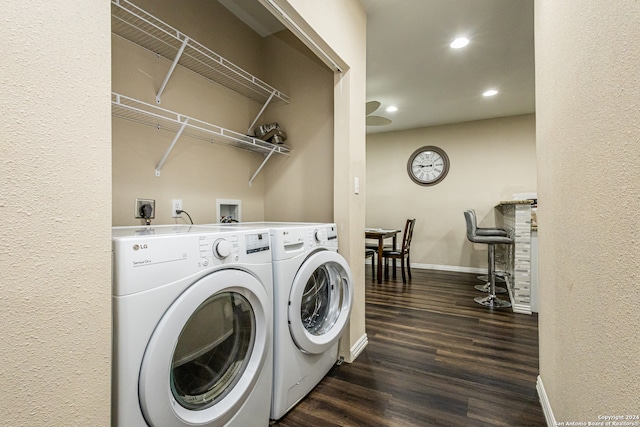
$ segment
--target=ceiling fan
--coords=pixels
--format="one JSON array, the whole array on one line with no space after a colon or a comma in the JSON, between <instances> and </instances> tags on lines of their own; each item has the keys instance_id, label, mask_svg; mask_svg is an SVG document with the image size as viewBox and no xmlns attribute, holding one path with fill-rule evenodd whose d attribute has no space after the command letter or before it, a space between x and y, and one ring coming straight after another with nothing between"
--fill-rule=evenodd
<instances>
[{"instance_id":1,"label":"ceiling fan","mask_svg":"<svg viewBox=\"0 0 640 427\"><path fill-rule=\"evenodd\" d=\"M390 119L379 116L372 116L371 114L373 113L380 107L381 103L377 101L370 101L366 103L366 126L379 126L388 125L392 123Z\"/></svg>"}]
</instances>

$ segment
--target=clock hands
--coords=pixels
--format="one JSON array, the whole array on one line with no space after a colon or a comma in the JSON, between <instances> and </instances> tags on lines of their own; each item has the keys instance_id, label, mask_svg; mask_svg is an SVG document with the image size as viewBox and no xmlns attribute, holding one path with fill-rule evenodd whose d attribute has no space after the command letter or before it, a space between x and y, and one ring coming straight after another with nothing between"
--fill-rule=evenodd
<instances>
[{"instance_id":1,"label":"clock hands","mask_svg":"<svg viewBox=\"0 0 640 427\"><path fill-rule=\"evenodd\" d=\"M442 164L441 163L437 163L431 162L428 164L414 164L414 167L425 168L435 168L438 166L442 166Z\"/></svg>"}]
</instances>

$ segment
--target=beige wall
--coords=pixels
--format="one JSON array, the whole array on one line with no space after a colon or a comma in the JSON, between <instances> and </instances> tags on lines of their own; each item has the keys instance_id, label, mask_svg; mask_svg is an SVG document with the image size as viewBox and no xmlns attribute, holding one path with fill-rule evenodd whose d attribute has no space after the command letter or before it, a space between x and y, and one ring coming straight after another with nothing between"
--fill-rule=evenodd
<instances>
[{"instance_id":1,"label":"beige wall","mask_svg":"<svg viewBox=\"0 0 640 427\"><path fill-rule=\"evenodd\" d=\"M638 79L640 64L640 27L638 23L640 4L633 0L611 2L591 1L577 2L538 0L535 8L537 125L540 249L539 280L540 304L540 375L556 421L598 421L598 415L632 415L640 413L640 346L638 340L640 336L640 222L637 217L640 210L640 85Z\"/></svg>"},{"instance_id":2,"label":"beige wall","mask_svg":"<svg viewBox=\"0 0 640 427\"><path fill-rule=\"evenodd\" d=\"M171 199L182 199L183 207L197 224L216 222L216 199L239 199L242 204L242 221L332 221L333 127L332 73L287 31L263 39L236 18L217 2L197 1L195 5L177 10L171 1L144 1L135 3L220 54L242 66L289 96L291 103L273 102L267 109L257 124L277 121L288 134L287 144L294 150L290 156L274 155L249 186L249 180L265 158L261 155L181 136L162 169L160 178L155 176L155 167L176 134L117 118L113 119L113 225L141 224L134 217L135 197L156 199L156 216L153 225L188 221L187 217L178 220L171 218ZM262 105L177 66L163 94L161 107L245 134ZM113 36L113 91L152 104L171 63L117 36Z\"/></svg>"},{"instance_id":3,"label":"beige wall","mask_svg":"<svg viewBox=\"0 0 640 427\"><path fill-rule=\"evenodd\" d=\"M110 297L111 157L110 102L110 10L109 2L65 1L56 0L48 2L8 2L3 5L3 21L0 32L3 42L3 58L0 68L0 96L3 112L0 119L0 212L4 222L0 238L0 361L0 423L4 426L104 426L109 425L111 317Z\"/></svg>"},{"instance_id":4,"label":"beige wall","mask_svg":"<svg viewBox=\"0 0 640 427\"><path fill-rule=\"evenodd\" d=\"M264 199L265 218L271 221L290 221L333 222L333 127L333 73L289 31L282 31L266 39L265 53L268 60L267 81L284 91L293 99L291 103L274 105L266 111L264 117L266 122L276 121L284 128L288 136L287 143L295 149L291 156L279 156L270 160L270 164L264 173L265 178Z\"/></svg>"},{"instance_id":5,"label":"beige wall","mask_svg":"<svg viewBox=\"0 0 640 427\"><path fill-rule=\"evenodd\" d=\"M462 271L486 270L487 256L486 245L474 245L467 240L463 212L467 209L475 209L481 226L495 225L493 208L499 201L511 199L513 193L536 191L535 115L525 115L394 132L371 134L367 136L367 199L366 226L403 229L407 217L416 219L411 255L412 266ZM450 160L450 170L445 179L437 185L426 187L415 184L407 175L407 161L415 150L426 145L434 145L444 149Z\"/></svg>"}]
</instances>

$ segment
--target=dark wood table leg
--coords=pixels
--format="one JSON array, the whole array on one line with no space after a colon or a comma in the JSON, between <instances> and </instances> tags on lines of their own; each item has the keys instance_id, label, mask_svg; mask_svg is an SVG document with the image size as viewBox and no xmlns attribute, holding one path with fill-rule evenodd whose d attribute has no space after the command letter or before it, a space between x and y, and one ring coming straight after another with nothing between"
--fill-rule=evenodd
<instances>
[{"instance_id":1,"label":"dark wood table leg","mask_svg":"<svg viewBox=\"0 0 640 427\"><path fill-rule=\"evenodd\" d=\"M381 236L378 240L378 257L377 278L377 283L380 284L382 283L382 278L383 250L383 240L384 240Z\"/></svg>"},{"instance_id":2,"label":"dark wood table leg","mask_svg":"<svg viewBox=\"0 0 640 427\"><path fill-rule=\"evenodd\" d=\"M396 258L392 258L393 276L394 280L396 277L396 269L397 265L396 262ZM392 239L393 243L392 242L393 250L394 251L398 250L397 249L397 236L398 235L394 234Z\"/></svg>"}]
</instances>

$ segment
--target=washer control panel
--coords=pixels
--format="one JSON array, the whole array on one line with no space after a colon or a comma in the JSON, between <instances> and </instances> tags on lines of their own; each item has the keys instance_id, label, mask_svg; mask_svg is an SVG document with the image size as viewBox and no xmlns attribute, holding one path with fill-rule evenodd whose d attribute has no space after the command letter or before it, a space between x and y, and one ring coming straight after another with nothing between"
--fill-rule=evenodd
<instances>
[{"instance_id":1,"label":"washer control panel","mask_svg":"<svg viewBox=\"0 0 640 427\"><path fill-rule=\"evenodd\" d=\"M122 296L144 291L185 278L204 269L233 264L270 264L272 259L269 234L269 229L236 230L232 231L226 228L204 226L175 226L129 227L114 227L112 233L113 243L113 282L112 289L113 295Z\"/></svg>"},{"instance_id":2,"label":"washer control panel","mask_svg":"<svg viewBox=\"0 0 640 427\"><path fill-rule=\"evenodd\" d=\"M270 231L272 244L271 251L274 261L278 261L287 260L297 256L302 255L316 248L338 249L338 241L337 228L336 224L312 223L284 223L280 224L276 223L277 226L272 226Z\"/></svg>"},{"instance_id":3,"label":"washer control panel","mask_svg":"<svg viewBox=\"0 0 640 427\"><path fill-rule=\"evenodd\" d=\"M331 225L326 227L327 240L337 240L337 230L335 225Z\"/></svg>"},{"instance_id":4,"label":"washer control panel","mask_svg":"<svg viewBox=\"0 0 640 427\"><path fill-rule=\"evenodd\" d=\"M329 225L325 226L323 225L316 228L308 228L308 244L310 247L321 246L327 246L332 247L337 246L337 231L335 225Z\"/></svg>"},{"instance_id":5,"label":"washer control panel","mask_svg":"<svg viewBox=\"0 0 640 427\"><path fill-rule=\"evenodd\" d=\"M249 254L259 252L268 251L270 248L270 241L268 232L263 232L265 233L247 234L245 237L246 253Z\"/></svg>"},{"instance_id":6,"label":"washer control panel","mask_svg":"<svg viewBox=\"0 0 640 427\"><path fill-rule=\"evenodd\" d=\"M224 259L230 255L233 248L230 242L222 238L218 238L213 244L212 250L215 257L219 259Z\"/></svg>"},{"instance_id":7,"label":"washer control panel","mask_svg":"<svg viewBox=\"0 0 640 427\"><path fill-rule=\"evenodd\" d=\"M217 261L218 265L221 262L241 262L248 256L270 250L269 236L268 232L256 232L239 236L234 234L225 235L224 237L203 235L199 239L200 262L201 266L206 267ZM266 257L271 257L268 253Z\"/></svg>"}]
</instances>

